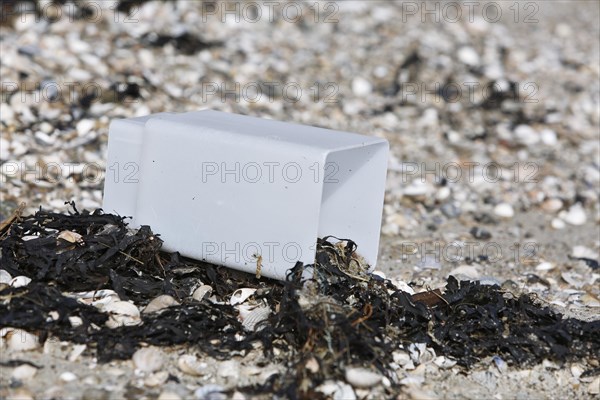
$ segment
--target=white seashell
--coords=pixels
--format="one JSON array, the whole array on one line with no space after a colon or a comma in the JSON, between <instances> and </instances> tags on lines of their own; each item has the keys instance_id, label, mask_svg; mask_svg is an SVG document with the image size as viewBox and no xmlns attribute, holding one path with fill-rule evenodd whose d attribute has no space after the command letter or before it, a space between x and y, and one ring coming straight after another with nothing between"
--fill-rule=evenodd
<instances>
[{"instance_id":1,"label":"white seashell","mask_svg":"<svg viewBox=\"0 0 600 400\"><path fill-rule=\"evenodd\" d=\"M240 288L240 289L235 290L230 299L230 305L234 306L234 305L243 303L244 302L250 297L254 295L256 291L256 289L252 288Z\"/></svg>"},{"instance_id":2,"label":"white seashell","mask_svg":"<svg viewBox=\"0 0 600 400\"><path fill-rule=\"evenodd\" d=\"M394 362L405 369L406 370L410 370L415 369L415 367L413 361L412 361L410 356L407 352L403 351L394 351L392 354Z\"/></svg>"},{"instance_id":3,"label":"white seashell","mask_svg":"<svg viewBox=\"0 0 600 400\"><path fill-rule=\"evenodd\" d=\"M435 358L434 362L439 368L443 369L447 369L451 368L457 364L457 362L448 358L443 356L438 356L440 357Z\"/></svg>"},{"instance_id":4,"label":"white seashell","mask_svg":"<svg viewBox=\"0 0 600 400\"><path fill-rule=\"evenodd\" d=\"M536 271L548 271L554 269L555 267L552 263L544 261L542 262L535 267Z\"/></svg>"},{"instance_id":5,"label":"white seashell","mask_svg":"<svg viewBox=\"0 0 600 400\"><path fill-rule=\"evenodd\" d=\"M240 374L239 372L240 368L238 363L234 360L229 360L221 363L219 367L217 372L218 376L232 380L232 381L238 379Z\"/></svg>"},{"instance_id":6,"label":"white seashell","mask_svg":"<svg viewBox=\"0 0 600 400\"><path fill-rule=\"evenodd\" d=\"M194 397L199 400L225 400L226 398L225 393L224 395L225 388L219 385L215 384L207 384L197 389L194 393Z\"/></svg>"},{"instance_id":7,"label":"white seashell","mask_svg":"<svg viewBox=\"0 0 600 400\"><path fill-rule=\"evenodd\" d=\"M78 234L78 233L66 230L59 232L57 239L61 239L71 243L82 243L83 239L82 235Z\"/></svg>"},{"instance_id":8,"label":"white seashell","mask_svg":"<svg viewBox=\"0 0 600 400\"><path fill-rule=\"evenodd\" d=\"M193 355L182 355L178 360L178 367L183 373L194 376L199 376L204 375L207 371L207 367L208 367L207 363L201 362Z\"/></svg>"},{"instance_id":9,"label":"white seashell","mask_svg":"<svg viewBox=\"0 0 600 400\"><path fill-rule=\"evenodd\" d=\"M201 286L197 288L194 292L192 296L195 300L200 301L209 296L212 292L212 287L208 285L201 285Z\"/></svg>"},{"instance_id":10,"label":"white seashell","mask_svg":"<svg viewBox=\"0 0 600 400\"><path fill-rule=\"evenodd\" d=\"M136 368L137 369L144 372L153 372L158 370L162 367L163 363L164 357L161 351L154 347L148 347L146 348L142 348L136 351L133 356L132 359Z\"/></svg>"},{"instance_id":11,"label":"white seashell","mask_svg":"<svg viewBox=\"0 0 600 400\"><path fill-rule=\"evenodd\" d=\"M101 309L107 304L111 302L120 300L117 293L115 291L107 289L102 290L69 294L67 296L77 299L81 303L91 305L99 309Z\"/></svg>"},{"instance_id":12,"label":"white seashell","mask_svg":"<svg viewBox=\"0 0 600 400\"><path fill-rule=\"evenodd\" d=\"M580 245L578 245L573 247L572 252L572 257L577 258L584 258L591 259L595 260L598 259L598 253L587 247Z\"/></svg>"},{"instance_id":13,"label":"white seashell","mask_svg":"<svg viewBox=\"0 0 600 400\"><path fill-rule=\"evenodd\" d=\"M74 381L78 379L77 375L69 371L64 371L59 377L59 379L64 382L70 382Z\"/></svg>"},{"instance_id":14,"label":"white seashell","mask_svg":"<svg viewBox=\"0 0 600 400\"><path fill-rule=\"evenodd\" d=\"M83 323L82 319L80 317L76 316L69 316L68 318L70 323L72 327L78 327L82 325Z\"/></svg>"},{"instance_id":15,"label":"white seashell","mask_svg":"<svg viewBox=\"0 0 600 400\"><path fill-rule=\"evenodd\" d=\"M140 314L139 310L134 304L124 301L112 301L102 307L102 311L110 314L109 318L106 322L106 326L110 328L115 328L121 326L133 326L141 323Z\"/></svg>"},{"instance_id":16,"label":"white seashell","mask_svg":"<svg viewBox=\"0 0 600 400\"><path fill-rule=\"evenodd\" d=\"M10 350L17 351L27 351L34 350L40 347L39 340L37 336L26 331L19 329L14 329L6 334L7 344Z\"/></svg>"},{"instance_id":17,"label":"white seashell","mask_svg":"<svg viewBox=\"0 0 600 400\"><path fill-rule=\"evenodd\" d=\"M24 276L17 276L10 281L10 286L15 287L15 288L27 286L31 281L30 277Z\"/></svg>"},{"instance_id":18,"label":"white seashell","mask_svg":"<svg viewBox=\"0 0 600 400\"><path fill-rule=\"evenodd\" d=\"M353 389L350 385L347 384L342 382L338 382L337 387L333 395L333 400L356 400L356 395Z\"/></svg>"},{"instance_id":19,"label":"white seashell","mask_svg":"<svg viewBox=\"0 0 600 400\"><path fill-rule=\"evenodd\" d=\"M180 303L170 295L160 295L152 300L144 309L142 312L145 313L151 313L159 311L172 306L179 305Z\"/></svg>"},{"instance_id":20,"label":"white seashell","mask_svg":"<svg viewBox=\"0 0 600 400\"><path fill-rule=\"evenodd\" d=\"M25 364L19 366L14 369L11 375L12 378L16 380L23 381L28 380L34 377L37 372L37 368L33 367L33 366Z\"/></svg>"},{"instance_id":21,"label":"white seashell","mask_svg":"<svg viewBox=\"0 0 600 400\"><path fill-rule=\"evenodd\" d=\"M596 377L588 386L588 390L587 388L589 394L596 395L600 394L600 377Z\"/></svg>"},{"instance_id":22,"label":"white seashell","mask_svg":"<svg viewBox=\"0 0 600 400\"><path fill-rule=\"evenodd\" d=\"M163 385L169 377L169 373L166 371L160 371L152 374L147 377L144 381L144 385L150 387L155 387Z\"/></svg>"},{"instance_id":23,"label":"white seashell","mask_svg":"<svg viewBox=\"0 0 600 400\"><path fill-rule=\"evenodd\" d=\"M411 295L415 294L414 289L411 287L404 281L397 277L391 279L391 283L398 289Z\"/></svg>"},{"instance_id":24,"label":"white seashell","mask_svg":"<svg viewBox=\"0 0 600 400\"><path fill-rule=\"evenodd\" d=\"M180 396L177 394L173 392L168 391L164 391L162 392L161 392L157 399L158 400L182 400Z\"/></svg>"},{"instance_id":25,"label":"white seashell","mask_svg":"<svg viewBox=\"0 0 600 400\"><path fill-rule=\"evenodd\" d=\"M255 332L257 327L261 329L265 326L259 326L260 323L268 318L270 314L270 308L265 306L261 306L250 309L246 312L242 312L242 308L240 306L240 318L242 321L242 325L244 329L250 332Z\"/></svg>"},{"instance_id":26,"label":"white seashell","mask_svg":"<svg viewBox=\"0 0 600 400\"><path fill-rule=\"evenodd\" d=\"M377 373L365 368L348 368L345 372L345 378L348 383L355 387L360 388L369 388L378 384L381 380L382 376Z\"/></svg>"},{"instance_id":27,"label":"white seashell","mask_svg":"<svg viewBox=\"0 0 600 400\"><path fill-rule=\"evenodd\" d=\"M0 285L1 283L6 284L10 284L12 277L8 271L1 269L0 270Z\"/></svg>"},{"instance_id":28,"label":"white seashell","mask_svg":"<svg viewBox=\"0 0 600 400\"><path fill-rule=\"evenodd\" d=\"M77 344L79 345L74 345L73 348L68 357L69 362L74 362L85 350L87 346L84 344Z\"/></svg>"}]
</instances>

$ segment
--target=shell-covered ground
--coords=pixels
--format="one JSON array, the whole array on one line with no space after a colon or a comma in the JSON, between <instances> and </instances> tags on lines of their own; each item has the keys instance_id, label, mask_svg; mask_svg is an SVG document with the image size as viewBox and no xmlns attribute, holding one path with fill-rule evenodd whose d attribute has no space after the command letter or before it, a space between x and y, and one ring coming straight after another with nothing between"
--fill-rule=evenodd
<instances>
[{"instance_id":1,"label":"shell-covered ground","mask_svg":"<svg viewBox=\"0 0 600 400\"><path fill-rule=\"evenodd\" d=\"M539 301L566 315L586 320L599 320L600 180L600 4L588 1L518 2L412 2L408 1L268 2L151 1L122 3L107 1L31 2L3 1L0 28L1 66L0 219L8 218L21 202L26 202L25 216L41 208L65 213L71 208L64 202L74 200L80 210L101 207L104 178L116 170L105 163L108 128L110 120L166 111L177 112L209 108L378 136L391 142L378 271L417 292L444 287L449 275L498 286L512 293L534 293ZM222 363L185 346L163 347L129 360L104 363L79 345L50 338L38 346L36 332L3 333L0 374L0 396L8 398L185 398L217 396L219 387L238 397L248 397L234 388L265 381L283 368L258 351ZM426 350L399 352L396 362L400 388L391 395L384 379L357 383L353 373L323 385L318 393L335 398L583 398L599 395L598 359L561 363L549 361L518 368L492 356L465 370ZM8 365L14 359L25 360L44 368ZM363 369L358 380L371 377Z\"/></svg>"}]
</instances>

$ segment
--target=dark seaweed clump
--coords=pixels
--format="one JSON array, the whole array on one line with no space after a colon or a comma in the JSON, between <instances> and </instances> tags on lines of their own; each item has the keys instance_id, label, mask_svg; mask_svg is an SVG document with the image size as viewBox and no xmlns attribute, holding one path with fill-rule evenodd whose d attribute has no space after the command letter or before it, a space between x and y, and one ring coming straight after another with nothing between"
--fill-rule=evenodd
<instances>
[{"instance_id":1,"label":"dark seaweed clump","mask_svg":"<svg viewBox=\"0 0 600 400\"><path fill-rule=\"evenodd\" d=\"M559 362L600 358L600 321L584 321L568 318L542 305L531 295L514 296L497 287L449 278L444 289L413 295L397 289L390 281L371 275L348 274L357 261L355 244L349 239L336 246L329 238L319 239L315 265L296 264L284 282L261 279L221 267L183 258L176 253L161 252L161 239L146 226L136 230L129 229L123 217L96 211L79 213L73 204L73 212L66 214L39 211L34 215L18 218L5 228L0 238L1 266L13 276L26 275L33 280L28 286L16 288L0 285L0 325L36 331L44 341L50 337L87 344L101 362L129 358L142 343L164 346L185 343L214 358L225 359L246 354L259 343L266 354L275 357L274 348L280 349L277 357L288 369L260 386L240 388L249 393L274 393L288 397L319 397L314 389L326 379L342 379L345 367L361 365L377 369L390 380L392 392L400 383L390 367L393 351L413 343L426 343L438 354L452 358L462 367L469 368L486 357L499 357L514 365L531 365L547 359ZM158 295L169 294L182 303L157 313L142 314L142 324L111 329L105 326L107 314L64 294L112 288L124 300L132 300L138 306L143 306ZM257 332L245 332L232 305L214 303L207 299L196 301L190 295L198 281L211 285L216 298L224 301L239 287L257 287L256 300L266 302L273 311ZM81 240L73 242L57 238L65 230L81 234ZM74 328L68 320L75 315L82 319L81 325ZM319 369L306 367L309 360L318 362Z\"/></svg>"}]
</instances>

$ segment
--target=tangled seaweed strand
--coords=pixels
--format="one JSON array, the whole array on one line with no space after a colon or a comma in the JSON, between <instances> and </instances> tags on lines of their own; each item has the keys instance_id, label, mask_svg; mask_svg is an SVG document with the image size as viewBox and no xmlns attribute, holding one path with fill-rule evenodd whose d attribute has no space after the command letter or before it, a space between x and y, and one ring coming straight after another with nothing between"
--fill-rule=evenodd
<instances>
[{"instance_id":1,"label":"tangled seaweed strand","mask_svg":"<svg viewBox=\"0 0 600 400\"><path fill-rule=\"evenodd\" d=\"M394 390L400 383L390 367L393 351L413 343L425 343L439 354L454 359L462 367L469 368L485 357L499 356L514 365L535 364L547 358L558 362L600 358L600 321L589 322L568 318L542 305L531 295L514 296L497 287L449 278L443 292L431 294L436 301L430 302L397 289L390 281L366 273L356 252L356 244L350 240L334 243L327 238L318 240L316 260L313 265L296 264L285 282L278 282L187 259L160 251L161 239L146 226L131 231L122 217L97 211L79 213L73 205L74 213L64 214L41 211L14 222L0 242L2 267L14 276L24 274L33 280L28 286L16 288L0 285L0 325L37 331L43 341L50 336L90 345L101 361L130 358L142 342L160 346L188 344L213 357L225 359L248 352L259 341L267 355L277 348L288 371L263 384L241 389L249 393L273 393L290 398L319 398L315 388L326 379L343 379L344 371L348 366L372 366L388 377ZM108 316L94 307L83 304L62 293L112 289L124 300L129 298L138 305L145 305L159 294L170 294L182 303L153 314L142 314L142 324L111 329L105 326ZM256 300L266 302L272 310L271 316L253 333L244 332L236 309L227 303L229 296L240 287L257 287ZM198 281L212 285L219 304L206 299L197 302L190 295ZM73 243L57 238L64 229L82 235L80 242ZM68 319L74 315L82 319L82 325L73 327ZM308 360L317 360L318 371L307 367ZM51 312L58 312L58 318L51 318Z\"/></svg>"}]
</instances>

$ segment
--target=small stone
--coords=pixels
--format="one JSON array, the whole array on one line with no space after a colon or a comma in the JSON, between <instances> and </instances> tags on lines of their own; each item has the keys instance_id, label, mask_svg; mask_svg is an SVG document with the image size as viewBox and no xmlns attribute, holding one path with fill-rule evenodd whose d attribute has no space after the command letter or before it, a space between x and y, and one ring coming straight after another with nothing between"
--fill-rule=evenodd
<instances>
[{"instance_id":1,"label":"small stone","mask_svg":"<svg viewBox=\"0 0 600 400\"><path fill-rule=\"evenodd\" d=\"M572 252L571 254L573 258L578 258L597 259L598 257L598 252L595 252L591 249L587 247L580 245L578 245L573 247Z\"/></svg>"},{"instance_id":2,"label":"small stone","mask_svg":"<svg viewBox=\"0 0 600 400\"><path fill-rule=\"evenodd\" d=\"M360 388L369 388L376 385L381 382L381 375L368 369L364 368L348 368L345 372L345 378L348 383L355 387Z\"/></svg>"},{"instance_id":3,"label":"small stone","mask_svg":"<svg viewBox=\"0 0 600 400\"><path fill-rule=\"evenodd\" d=\"M162 352L157 349L153 347L146 347L148 348L143 348L136 351L133 356L132 359L136 368L137 369L144 372L152 372L156 371L162 367L163 363L163 356Z\"/></svg>"},{"instance_id":4,"label":"small stone","mask_svg":"<svg viewBox=\"0 0 600 400\"><path fill-rule=\"evenodd\" d=\"M506 203L500 203L496 205L494 209L494 213L498 216L504 218L512 218L514 215L514 210L512 206L510 204Z\"/></svg>"},{"instance_id":5,"label":"small stone","mask_svg":"<svg viewBox=\"0 0 600 400\"><path fill-rule=\"evenodd\" d=\"M548 129L543 129L540 133L541 142L548 146L554 146L556 145L558 141L557 136L555 131Z\"/></svg>"},{"instance_id":6,"label":"small stone","mask_svg":"<svg viewBox=\"0 0 600 400\"><path fill-rule=\"evenodd\" d=\"M570 207L567 211L563 211L559 213L559 217L567 223L571 225L577 226L585 224L587 220L587 217L585 211L579 202Z\"/></svg>"},{"instance_id":7,"label":"small stone","mask_svg":"<svg viewBox=\"0 0 600 400\"><path fill-rule=\"evenodd\" d=\"M35 376L37 372L37 368L27 364L24 364L19 366L14 369L11 375L12 378L19 381L25 381L31 379Z\"/></svg>"},{"instance_id":8,"label":"small stone","mask_svg":"<svg viewBox=\"0 0 600 400\"><path fill-rule=\"evenodd\" d=\"M365 96L369 95L372 91L372 86L370 82L364 78L360 77L357 77L353 79L352 84L352 89L353 93L357 96Z\"/></svg>"}]
</instances>

